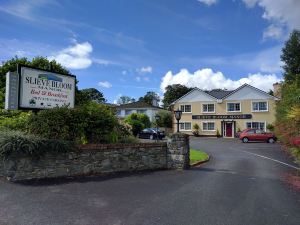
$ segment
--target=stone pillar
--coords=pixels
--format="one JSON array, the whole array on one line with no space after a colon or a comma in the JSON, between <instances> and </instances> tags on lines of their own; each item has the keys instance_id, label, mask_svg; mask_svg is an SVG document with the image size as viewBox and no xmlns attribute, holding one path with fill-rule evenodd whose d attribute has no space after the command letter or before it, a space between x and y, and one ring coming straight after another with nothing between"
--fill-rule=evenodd
<instances>
[{"instance_id":1,"label":"stone pillar","mask_svg":"<svg viewBox=\"0 0 300 225\"><path fill-rule=\"evenodd\" d=\"M168 141L167 156L167 168L170 169L188 169L190 166L190 160L189 153L190 155L189 141L189 137L187 134L179 133L174 133Z\"/></svg>"}]
</instances>

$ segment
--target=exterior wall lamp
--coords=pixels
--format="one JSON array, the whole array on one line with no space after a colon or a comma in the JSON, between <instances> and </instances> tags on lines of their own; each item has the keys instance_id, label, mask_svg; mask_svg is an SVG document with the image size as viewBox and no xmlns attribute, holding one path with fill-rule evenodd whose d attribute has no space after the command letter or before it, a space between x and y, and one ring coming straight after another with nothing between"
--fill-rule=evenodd
<instances>
[{"instance_id":1,"label":"exterior wall lamp","mask_svg":"<svg viewBox=\"0 0 300 225\"><path fill-rule=\"evenodd\" d=\"M179 122L181 118L182 114L182 112L179 108L173 112L175 113L174 114L177 121L177 132L179 132L179 125L180 123Z\"/></svg>"}]
</instances>

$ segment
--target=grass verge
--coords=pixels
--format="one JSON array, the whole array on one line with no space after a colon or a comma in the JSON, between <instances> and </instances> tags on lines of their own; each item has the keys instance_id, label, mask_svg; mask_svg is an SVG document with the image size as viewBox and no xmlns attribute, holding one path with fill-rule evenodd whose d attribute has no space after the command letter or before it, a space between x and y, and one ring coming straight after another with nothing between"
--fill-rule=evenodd
<instances>
[{"instance_id":1,"label":"grass verge","mask_svg":"<svg viewBox=\"0 0 300 225\"><path fill-rule=\"evenodd\" d=\"M207 160L209 157L210 156L206 153L202 151L193 149L190 149L190 164L192 164L203 161Z\"/></svg>"}]
</instances>

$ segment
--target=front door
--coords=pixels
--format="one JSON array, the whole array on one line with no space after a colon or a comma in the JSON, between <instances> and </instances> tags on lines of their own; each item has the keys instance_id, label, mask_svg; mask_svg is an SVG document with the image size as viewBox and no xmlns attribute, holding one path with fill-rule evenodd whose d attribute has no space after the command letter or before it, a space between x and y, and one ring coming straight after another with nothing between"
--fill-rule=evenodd
<instances>
[{"instance_id":1,"label":"front door","mask_svg":"<svg viewBox=\"0 0 300 225\"><path fill-rule=\"evenodd\" d=\"M234 123L226 123L225 125L226 137L232 137L232 130L233 132L232 128L233 130L232 125Z\"/></svg>"}]
</instances>

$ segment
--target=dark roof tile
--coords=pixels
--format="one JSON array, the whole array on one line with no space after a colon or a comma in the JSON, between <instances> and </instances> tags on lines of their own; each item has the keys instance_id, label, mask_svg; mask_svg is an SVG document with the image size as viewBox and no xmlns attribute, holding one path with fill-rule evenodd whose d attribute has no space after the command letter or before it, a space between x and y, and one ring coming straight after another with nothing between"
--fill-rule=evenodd
<instances>
[{"instance_id":1,"label":"dark roof tile","mask_svg":"<svg viewBox=\"0 0 300 225\"><path fill-rule=\"evenodd\" d=\"M163 109L160 107L151 105L145 102L141 101L136 101L138 102L127 103L129 104L123 104L116 107L116 108L120 109L131 108L129 109L134 108L152 108Z\"/></svg>"},{"instance_id":2,"label":"dark roof tile","mask_svg":"<svg viewBox=\"0 0 300 225\"><path fill-rule=\"evenodd\" d=\"M213 89L215 90L205 91L205 92L210 95L218 99L221 99L233 92L233 91L218 89Z\"/></svg>"}]
</instances>

